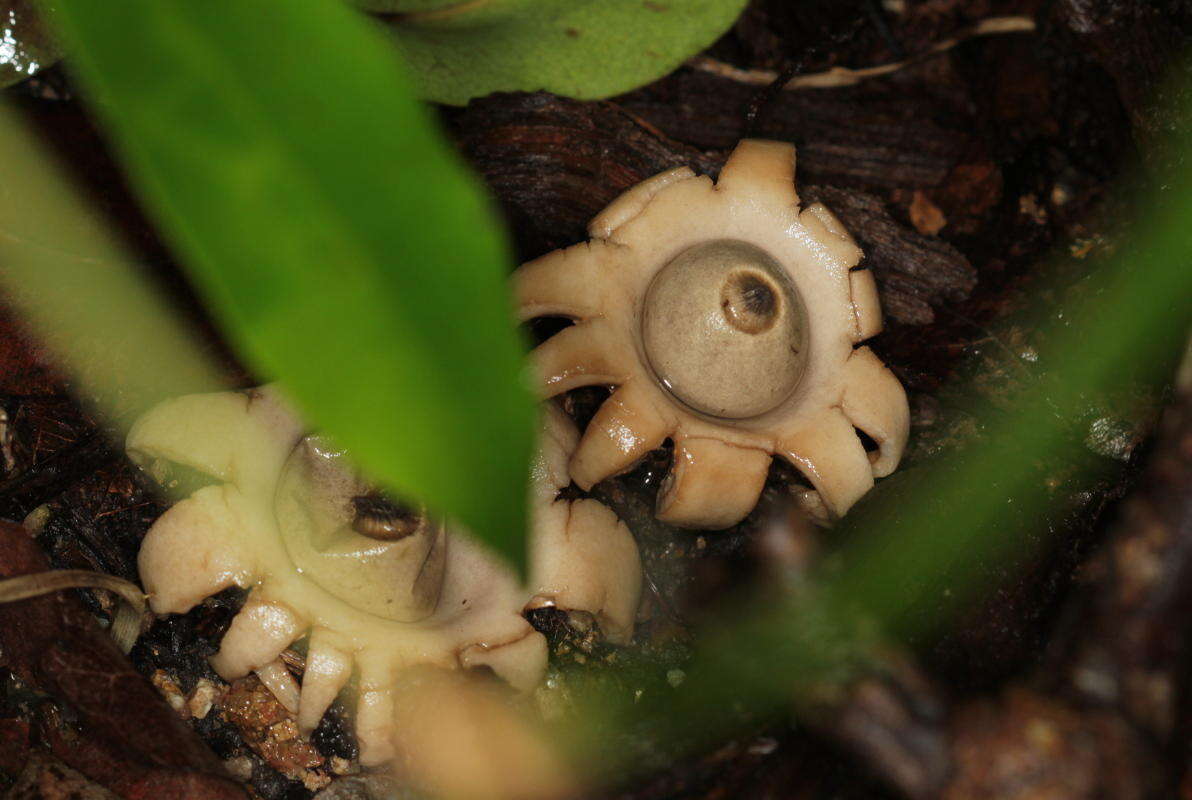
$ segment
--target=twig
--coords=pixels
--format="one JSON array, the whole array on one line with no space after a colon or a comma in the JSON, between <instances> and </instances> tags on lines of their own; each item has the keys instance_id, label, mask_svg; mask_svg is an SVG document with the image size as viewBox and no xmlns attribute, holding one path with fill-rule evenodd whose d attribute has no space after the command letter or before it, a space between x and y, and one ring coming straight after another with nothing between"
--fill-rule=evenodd
<instances>
[{"instance_id":1,"label":"twig","mask_svg":"<svg viewBox=\"0 0 1192 800\"><path fill-rule=\"evenodd\" d=\"M790 63L770 81L764 90L758 93L751 102L746 114L745 135L750 138L756 135L756 128L763 111L771 105L784 88L790 81L804 72L805 66L813 60L820 57L828 46L841 45L863 27L864 17L858 17L852 26L809 48L799 60Z\"/></svg>"},{"instance_id":2,"label":"twig","mask_svg":"<svg viewBox=\"0 0 1192 800\"><path fill-rule=\"evenodd\" d=\"M783 85L783 90L792 91L815 89L836 88L854 85L866 80L891 74L950 50L966 40L977 37L1036 31L1037 25L1033 18L1021 16L991 17L963 30L953 37L937 43L925 52L900 61L870 67L854 69L837 66L822 72L794 76ZM700 56L687 61L692 68L745 84L767 86L778 80L782 74L771 70L742 69L712 58Z\"/></svg>"},{"instance_id":3,"label":"twig","mask_svg":"<svg viewBox=\"0 0 1192 800\"><path fill-rule=\"evenodd\" d=\"M110 634L124 653L128 653L139 634L141 620L146 608L145 595L136 584L104 573L81 570L53 570L0 580L0 604L29 599L65 589L84 588L97 588L113 592L123 600L111 624Z\"/></svg>"}]
</instances>

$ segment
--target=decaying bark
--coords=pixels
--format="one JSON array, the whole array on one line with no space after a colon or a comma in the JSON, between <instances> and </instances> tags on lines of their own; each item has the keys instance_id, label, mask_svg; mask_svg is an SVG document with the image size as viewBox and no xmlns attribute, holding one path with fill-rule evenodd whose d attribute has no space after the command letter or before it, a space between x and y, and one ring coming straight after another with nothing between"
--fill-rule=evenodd
<instances>
[{"instance_id":1,"label":"decaying bark","mask_svg":"<svg viewBox=\"0 0 1192 800\"><path fill-rule=\"evenodd\" d=\"M911 712L936 698L919 680L910 693L889 675L863 679L848 693L829 732L860 753L908 797L981 798L1154 798L1174 796L1183 767L1164 765L1162 754L1177 752L1189 733L1185 702L1190 688L1187 666L1192 636L1187 624L1192 595L1192 392L1186 390L1167 411L1153 452L1135 490L1123 504L1104 549L1089 568L1095 578L1088 593L1071 600L1066 618L1072 621L1068 635L1075 643L1071 659L1061 655L1044 666L1029 688L1020 684L993 697L960 703L947 724ZM949 741L944 769L938 751L909 746L922 741ZM923 776L933 776L939 783L924 783Z\"/></svg>"},{"instance_id":2,"label":"decaying bark","mask_svg":"<svg viewBox=\"0 0 1192 800\"><path fill-rule=\"evenodd\" d=\"M1055 13L1058 21L1079 37L1097 61L1114 79L1122 102L1130 116L1137 141L1153 170L1162 171L1176 154L1165 153L1165 140L1173 134L1178 134L1182 111L1192 97L1189 80L1192 75L1192 65L1187 62L1186 30L1192 23L1192 8L1179 0L1154 0L1150 2L1127 2L1123 0L1059 0Z\"/></svg>"},{"instance_id":3,"label":"decaying bark","mask_svg":"<svg viewBox=\"0 0 1192 800\"><path fill-rule=\"evenodd\" d=\"M947 726L948 707L944 698L911 657L894 651L881 654L867 675L850 686L838 704L812 711L808 718L819 732L858 756L870 770L907 797L916 800L937 797L953 770Z\"/></svg>"},{"instance_id":4,"label":"decaying bark","mask_svg":"<svg viewBox=\"0 0 1192 800\"><path fill-rule=\"evenodd\" d=\"M1125 504L1102 553L1092 567L1102 576L1089 606L1079 615L1086 632L1071 670L1073 687L1090 701L1119 707L1129 720L1160 743L1171 743L1179 725L1185 737L1189 721L1181 716L1189 689L1188 669L1190 648L1188 621L1192 614L1192 386L1168 411L1157 434L1156 447L1134 493Z\"/></svg>"},{"instance_id":5,"label":"decaying bark","mask_svg":"<svg viewBox=\"0 0 1192 800\"><path fill-rule=\"evenodd\" d=\"M45 694L47 707L31 734L68 766L130 800L172 797L242 799L245 793L224 775L221 764L194 733L188 729L129 662L76 599L62 593L0 606L0 665L14 673L27 687ZM5 577L43 571L50 565L26 529L10 523L0 523L0 573Z\"/></svg>"},{"instance_id":6,"label":"decaying bark","mask_svg":"<svg viewBox=\"0 0 1192 800\"><path fill-rule=\"evenodd\" d=\"M932 306L961 302L969 296L977 283L977 273L966 257L953 246L938 237L924 235L893 220L880 199L865 192L815 185L806 187L802 194L806 202L823 202L845 223L865 252L865 264L875 272L886 318L910 325L929 325L936 318Z\"/></svg>"},{"instance_id":7,"label":"decaying bark","mask_svg":"<svg viewBox=\"0 0 1192 800\"><path fill-rule=\"evenodd\" d=\"M953 777L938 796L946 800L1031 800L1036 797L1060 800L1140 800L1173 797L1173 788L1149 745L1122 718L1111 711L1081 709L1028 690L1012 689L996 700L977 700L958 710L952 728Z\"/></svg>"},{"instance_id":8,"label":"decaying bark","mask_svg":"<svg viewBox=\"0 0 1192 800\"><path fill-rule=\"evenodd\" d=\"M525 259L586 239L586 223L618 194L650 176L682 164L715 177L736 140L736 134L716 140L717 150L706 151L671 138L631 111L632 103L583 103L540 93L531 95L502 95L476 101L451 119L461 147L501 202ZM893 220L881 199L859 190L813 185L800 188L805 201L821 200L842 218L865 252L868 265L876 272L887 317L909 324L926 324L934 320L932 305L965 299L976 283L976 271L958 249ZM935 171L912 178L899 174L899 159L923 152L904 147L891 156L888 137L882 147L866 149L865 139L852 140L853 151L830 163L865 162L879 181L894 180L905 186L943 182L957 154L940 160ZM816 168L814 149L808 165L807 145L799 150L800 175L846 177ZM858 109L846 106L835 110L837 122ZM724 85L738 100L740 86ZM666 102L651 111L675 107ZM703 82L719 80L708 76L698 76ZM670 82L684 83L681 75Z\"/></svg>"},{"instance_id":9,"label":"decaying bark","mask_svg":"<svg viewBox=\"0 0 1192 800\"><path fill-rule=\"evenodd\" d=\"M1147 468L1120 512L1103 551L1087 568L1092 574L1087 593L1068 602L1068 638L1076 643L1071 659L1060 653L1045 663L1030 685L1011 688L992 698L968 701L955 709L948 730L951 760L950 779L937 795L946 798L1155 798L1175 796L1180 770L1163 764L1163 752L1175 752L1177 726L1187 726L1183 705L1189 686L1186 670L1190 632L1186 623L1192 596L1187 588L1192 550L1192 393L1185 392L1168 410Z\"/></svg>"},{"instance_id":10,"label":"decaying bark","mask_svg":"<svg viewBox=\"0 0 1192 800\"><path fill-rule=\"evenodd\" d=\"M978 146L969 132L937 123L939 109L931 99L911 93L898 96L865 86L833 91L787 92L762 111L752 132L746 128L746 112L758 93L758 87L699 72L680 72L667 80L628 95L617 102L628 112L651 123L663 134L705 150L728 150L746 135L794 141L799 150L799 169L808 182L883 189L938 186L965 154Z\"/></svg>"}]
</instances>

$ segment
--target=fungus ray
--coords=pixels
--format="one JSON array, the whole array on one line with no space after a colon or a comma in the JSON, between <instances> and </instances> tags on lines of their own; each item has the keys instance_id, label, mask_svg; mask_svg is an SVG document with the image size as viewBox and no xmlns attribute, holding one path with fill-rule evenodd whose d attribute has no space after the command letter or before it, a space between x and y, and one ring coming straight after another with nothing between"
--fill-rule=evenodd
<instances>
[{"instance_id":1,"label":"fungus ray","mask_svg":"<svg viewBox=\"0 0 1192 800\"><path fill-rule=\"evenodd\" d=\"M233 532L240 528L239 491L230 485L217 485L203 488L168 509L157 521L143 539L138 556L138 567L152 610L156 613L184 613L204 599L234 585L246 588L255 580L250 561ZM195 562L205 565L203 569L194 569Z\"/></svg>"},{"instance_id":2,"label":"fungus ray","mask_svg":"<svg viewBox=\"0 0 1192 800\"><path fill-rule=\"evenodd\" d=\"M872 271L867 269L853 269L849 274L850 295L856 317L855 342L865 341L883 331L883 323L877 286Z\"/></svg>"},{"instance_id":3,"label":"fungus ray","mask_svg":"<svg viewBox=\"0 0 1192 800\"><path fill-rule=\"evenodd\" d=\"M727 444L717 439L680 436L675 437L674 462L658 499L658 516L662 521L681 526L720 529L733 525L749 513L756 504L764 485L772 459L770 454L764 450Z\"/></svg>"},{"instance_id":4,"label":"fungus ray","mask_svg":"<svg viewBox=\"0 0 1192 800\"><path fill-rule=\"evenodd\" d=\"M298 713L300 700L300 687L281 659L277 658L267 664L254 670L261 683L268 689L287 711L293 714Z\"/></svg>"},{"instance_id":5,"label":"fungus ray","mask_svg":"<svg viewBox=\"0 0 1192 800\"><path fill-rule=\"evenodd\" d=\"M646 386L639 380L631 380L617 388L601 406L587 427L571 459L569 467L572 480L586 491L606 477L627 471L649 452L661 446L673 430L674 423L666 419L657 409L656 391Z\"/></svg>"},{"instance_id":6,"label":"fungus ray","mask_svg":"<svg viewBox=\"0 0 1192 800\"><path fill-rule=\"evenodd\" d=\"M379 675L367 670L361 676L361 683L356 705L355 726L361 763L365 765L377 765L393 759L396 754L393 742L393 724L395 708L392 686L397 676L389 673Z\"/></svg>"},{"instance_id":7,"label":"fungus ray","mask_svg":"<svg viewBox=\"0 0 1192 800\"><path fill-rule=\"evenodd\" d=\"M871 456L873 476L884 477L892 473L899 463L907 441L909 429L909 409L902 385L894 375L869 348L863 347L854 351L845 365L844 390L842 409L849 421L875 441L879 447L877 454Z\"/></svg>"},{"instance_id":8,"label":"fungus ray","mask_svg":"<svg viewBox=\"0 0 1192 800\"><path fill-rule=\"evenodd\" d=\"M163 401L136 420L126 438L126 449L135 460L161 459L189 467L212 477L246 488L243 481L258 478L268 481L288 455L286 444L296 441L301 435L301 425L272 390L250 390L241 392L227 391L187 395Z\"/></svg>"},{"instance_id":9,"label":"fungus ray","mask_svg":"<svg viewBox=\"0 0 1192 800\"><path fill-rule=\"evenodd\" d=\"M328 642L326 632L317 629L311 632L302 681L297 720L300 731L308 734L316 728L327 709L350 679L352 668L352 658Z\"/></svg>"},{"instance_id":10,"label":"fungus ray","mask_svg":"<svg viewBox=\"0 0 1192 800\"><path fill-rule=\"evenodd\" d=\"M532 354L539 373L544 396L551 397L583 386L619 384L624 377L623 368L616 356L620 350L613 346L613 332L600 320L588 320L564 329L537 347Z\"/></svg>"},{"instance_id":11,"label":"fungus ray","mask_svg":"<svg viewBox=\"0 0 1192 800\"><path fill-rule=\"evenodd\" d=\"M565 249L554 251L524 264L515 271L513 278L514 294L522 321L543 316L560 316L576 319L597 315L600 310L599 291L604 254L593 250L603 251L607 246L600 242L578 244Z\"/></svg>"},{"instance_id":12,"label":"fungus ray","mask_svg":"<svg viewBox=\"0 0 1192 800\"><path fill-rule=\"evenodd\" d=\"M545 638L533 633L510 642L489 644L481 643L471 645L460 652L459 659L462 666L468 669L487 667L517 691L530 692L540 684L544 676L548 655Z\"/></svg>"},{"instance_id":13,"label":"fungus ray","mask_svg":"<svg viewBox=\"0 0 1192 800\"><path fill-rule=\"evenodd\" d=\"M240 677L273 661L293 642L305 632L305 627L299 616L291 609L277 602L250 597L240 612L236 615L221 642L219 651L211 660L212 666L220 676L229 679Z\"/></svg>"},{"instance_id":14,"label":"fungus ray","mask_svg":"<svg viewBox=\"0 0 1192 800\"><path fill-rule=\"evenodd\" d=\"M689 167L683 166L666 171L653 176L625 191L589 222L588 232L594 239L608 239L621 226L641 213L652 199L662 190L676 183L697 177Z\"/></svg>"},{"instance_id":15,"label":"fungus ray","mask_svg":"<svg viewBox=\"0 0 1192 800\"><path fill-rule=\"evenodd\" d=\"M548 606L569 609L582 609L593 616L607 640L615 644L627 644L631 638L641 590L642 576L639 552L632 534L610 509L589 498L568 504L559 500L558 505L568 505L564 522L536 531L531 556L532 585L537 588L528 608L538 608Z\"/></svg>"},{"instance_id":16,"label":"fungus ray","mask_svg":"<svg viewBox=\"0 0 1192 800\"><path fill-rule=\"evenodd\" d=\"M839 518L862 496L873 486L873 471L866 451L852 424L840 408L832 407L825 410L796 431L781 434L775 451L793 465L808 479L819 493L831 518Z\"/></svg>"},{"instance_id":17,"label":"fungus ray","mask_svg":"<svg viewBox=\"0 0 1192 800\"><path fill-rule=\"evenodd\" d=\"M796 158L794 148L783 142L760 140L745 140L738 144L723 167L716 183L716 191L746 196L755 201L761 200L781 206L796 206L799 202L794 183Z\"/></svg>"}]
</instances>

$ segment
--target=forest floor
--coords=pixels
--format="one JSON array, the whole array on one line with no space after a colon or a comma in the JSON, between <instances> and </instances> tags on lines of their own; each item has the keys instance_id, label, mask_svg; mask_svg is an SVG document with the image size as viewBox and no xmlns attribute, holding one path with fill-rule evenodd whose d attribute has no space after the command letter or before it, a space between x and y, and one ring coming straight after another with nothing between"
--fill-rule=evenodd
<instances>
[{"instance_id":1,"label":"forest floor","mask_svg":"<svg viewBox=\"0 0 1192 800\"><path fill-rule=\"evenodd\" d=\"M799 196L832 208L857 240L878 282L887 329L869 344L902 380L911 399L912 434L902 478L882 482L859 512L893 508L918 469L980 440L982 426L967 412L975 399L1003 408L1049 369L1047 336L1032 320L1061 312L1128 231L1131 208L1123 182L1161 178L1166 163L1157 143L1173 123L1154 98L1192 33L1192 7L1180 2L1066 0L755 0L734 28L699 58L654 84L608 101L582 102L545 94L497 95L441 111L442 124L499 201L522 261L586 239L586 222L624 189L680 164L714 177L739 139L758 136L796 143ZM1017 560L980 563L959 578L986 586L979 599L795 720L767 720L607 792L619 798L994 798L1191 797L1187 661L1192 559L1192 401L1166 386L1129 385L1095 398L1071 422L1104 465L1095 480L1069 476L1063 458L1040 467L1041 479L1056 481L1052 522L1029 531L1030 552ZM40 623L0 613L0 789L83 780L67 764L130 796L164 786L196 798L238 796L222 778L178 777L185 768L218 772L220 764L188 738L191 728L256 797L365 798L387 790L354 774L355 745L342 712L335 709L309 742L277 733L285 714L253 678L226 685L205 664L244 595L229 590L182 617L156 621L132 651L132 661L167 703L128 687L126 667L99 652L71 600L46 601ZM139 539L166 506L149 482L70 397L68 388L7 313L0 316L0 516L27 526L0 530L0 572L21 564L97 570L134 580ZM671 454L663 448L634 470L592 490L626 520L642 548L648 591L637 639L621 662L647 665L662 675L682 668L700 622L732 587L766 578L767 540L799 477L776 465L758 510L730 531L699 535L660 524L650 511ZM6 90L195 323L222 349L211 325L135 200L61 67ZM532 621L551 639L553 674L632 668L606 664L608 650L545 612ZM884 77L827 89L781 88L778 77L907 62ZM88 671L67 657L55 667L15 640L24 636L90 655ZM995 16L1034 20L1032 31L969 37L975 26ZM787 525L784 534L828 555L840 546L832 534ZM583 423L604 395L585 389L568 396L565 408ZM71 702L105 681L119 686L81 716ZM89 615L111 616L110 599L82 593ZM962 40L941 55L918 57L955 36ZM233 380L251 380L223 350ZM178 752L161 756L152 736Z\"/></svg>"}]
</instances>

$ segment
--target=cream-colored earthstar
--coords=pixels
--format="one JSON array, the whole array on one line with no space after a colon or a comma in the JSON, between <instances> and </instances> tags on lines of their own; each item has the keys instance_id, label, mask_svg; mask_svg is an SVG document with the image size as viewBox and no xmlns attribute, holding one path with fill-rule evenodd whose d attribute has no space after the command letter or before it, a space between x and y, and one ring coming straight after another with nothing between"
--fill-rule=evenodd
<instances>
[{"instance_id":1,"label":"cream-colored earthstar","mask_svg":"<svg viewBox=\"0 0 1192 800\"><path fill-rule=\"evenodd\" d=\"M775 455L793 464L815 488L799 493L798 501L822 523L841 517L880 478L895 470L908 438L908 403L900 382L862 342L881 331L881 312L872 272L858 267L862 253L837 218L819 202L801 207L794 183L795 149L786 143L746 140L738 145L715 182L682 167L659 174L625 192L589 223L590 241L551 253L520 267L513 280L521 318L566 317L575 322L539 345L533 353L544 398L585 386L604 385L615 388L587 428L569 464L570 477L583 489L627 470L669 438L674 444L674 464L659 494L657 514L664 521L693 528L725 528L743 519L755 506ZM876 452L867 452L858 430L877 442Z\"/></svg>"},{"instance_id":2,"label":"cream-colored earthstar","mask_svg":"<svg viewBox=\"0 0 1192 800\"><path fill-rule=\"evenodd\" d=\"M522 611L547 605L592 618L611 642L626 643L631 636L641 587L641 569L635 539L611 511L593 500L558 499L559 490L570 484L565 467L579 438L572 422L555 407L546 406L531 487L531 589L521 586L504 563L466 536L384 502L363 483L339 450L310 434L274 388L193 395L166 401L137 421L127 439L128 452L143 465L161 460L190 467L217 480L170 507L152 526L142 545L137 565L155 613L184 613L207 597L233 585L252 590L210 663L223 678L232 679L254 671L296 716L301 730L309 733L354 674L358 681L356 727L362 764L379 764L395 756L395 697L415 668L487 668L519 691L537 687L547 666L546 641L526 620ZM283 650L307 636L306 664L300 687L278 658Z\"/></svg>"}]
</instances>

